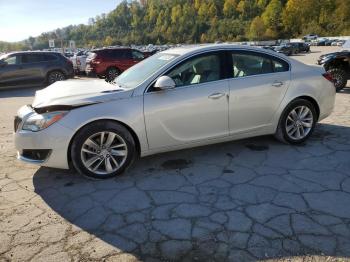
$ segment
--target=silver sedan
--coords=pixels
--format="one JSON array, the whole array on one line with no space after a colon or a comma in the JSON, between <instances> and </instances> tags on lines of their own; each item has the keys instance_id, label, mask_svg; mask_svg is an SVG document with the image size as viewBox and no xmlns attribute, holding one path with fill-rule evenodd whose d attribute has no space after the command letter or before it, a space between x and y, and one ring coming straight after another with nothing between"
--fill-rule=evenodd
<instances>
[{"instance_id":1,"label":"silver sedan","mask_svg":"<svg viewBox=\"0 0 350 262\"><path fill-rule=\"evenodd\" d=\"M331 77L320 68L306 65L272 51L245 46L237 46L225 44L182 47L158 53L125 71L112 84L99 80L71 80L59 82L37 92L33 104L20 108L15 119L15 144L20 160L45 166L66 169L72 166L82 174L94 178L106 178L121 174L138 157L163 152L262 135L274 134L278 140L291 144L302 143L311 136L317 122L330 115L334 106L335 90Z\"/></svg>"}]
</instances>

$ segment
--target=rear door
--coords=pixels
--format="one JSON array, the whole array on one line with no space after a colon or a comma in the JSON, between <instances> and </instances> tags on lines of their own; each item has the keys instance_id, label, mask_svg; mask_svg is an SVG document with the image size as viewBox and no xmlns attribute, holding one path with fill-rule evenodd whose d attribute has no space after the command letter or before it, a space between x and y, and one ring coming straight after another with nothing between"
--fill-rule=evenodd
<instances>
[{"instance_id":1,"label":"rear door","mask_svg":"<svg viewBox=\"0 0 350 262\"><path fill-rule=\"evenodd\" d=\"M232 77L229 82L230 88L229 113L229 124L230 134L234 134L258 130L267 126L271 125L273 117L285 94L290 82L290 67L289 63L279 58L265 54L253 51L233 51L228 54L231 64Z\"/></svg>"},{"instance_id":2,"label":"rear door","mask_svg":"<svg viewBox=\"0 0 350 262\"><path fill-rule=\"evenodd\" d=\"M30 53L26 54L23 54L22 57L21 61L22 71L23 76L26 80L26 81L31 83L36 84L43 82L45 75L45 69L47 66L44 55L40 53Z\"/></svg>"}]
</instances>

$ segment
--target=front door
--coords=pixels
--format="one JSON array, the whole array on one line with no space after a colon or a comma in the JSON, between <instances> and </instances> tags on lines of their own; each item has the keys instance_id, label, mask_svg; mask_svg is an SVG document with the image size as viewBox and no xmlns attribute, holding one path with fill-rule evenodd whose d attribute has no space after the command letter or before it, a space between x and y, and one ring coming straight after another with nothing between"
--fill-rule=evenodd
<instances>
[{"instance_id":1,"label":"front door","mask_svg":"<svg viewBox=\"0 0 350 262\"><path fill-rule=\"evenodd\" d=\"M9 86L21 84L23 80L22 69L20 63L20 55L10 55L2 61L6 62L0 67L0 86Z\"/></svg>"},{"instance_id":2,"label":"front door","mask_svg":"<svg viewBox=\"0 0 350 262\"><path fill-rule=\"evenodd\" d=\"M229 81L224 79L221 71L222 65L222 55L219 53L208 53L189 58L164 74L169 76L175 81L176 85L174 89L159 91L150 89L144 96L144 112L147 135L150 149L169 147L186 144L207 139L219 138L228 135L228 103Z\"/></svg>"}]
</instances>

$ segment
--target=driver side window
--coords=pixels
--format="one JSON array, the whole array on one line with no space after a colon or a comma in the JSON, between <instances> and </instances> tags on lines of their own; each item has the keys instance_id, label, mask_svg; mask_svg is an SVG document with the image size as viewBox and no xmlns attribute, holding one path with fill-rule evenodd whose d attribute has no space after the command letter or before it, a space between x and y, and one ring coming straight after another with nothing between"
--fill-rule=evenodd
<instances>
[{"instance_id":1,"label":"driver side window","mask_svg":"<svg viewBox=\"0 0 350 262\"><path fill-rule=\"evenodd\" d=\"M209 54L207 55L202 55L191 58L172 69L167 75L173 79L177 87L191 85L208 82L219 80L221 79L220 66L220 59L219 55L215 54Z\"/></svg>"},{"instance_id":2,"label":"driver side window","mask_svg":"<svg viewBox=\"0 0 350 262\"><path fill-rule=\"evenodd\" d=\"M19 64L18 59L17 60L18 56L13 55L13 56L8 57L3 60L3 61L9 65L12 65Z\"/></svg>"}]
</instances>

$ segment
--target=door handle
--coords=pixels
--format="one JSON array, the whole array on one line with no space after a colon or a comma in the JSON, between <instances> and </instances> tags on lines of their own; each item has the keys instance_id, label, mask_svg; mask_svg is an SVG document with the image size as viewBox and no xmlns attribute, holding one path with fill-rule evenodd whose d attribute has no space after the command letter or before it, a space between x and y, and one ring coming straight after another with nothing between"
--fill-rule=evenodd
<instances>
[{"instance_id":1,"label":"door handle","mask_svg":"<svg viewBox=\"0 0 350 262\"><path fill-rule=\"evenodd\" d=\"M283 86L284 83L279 81L275 81L272 85L272 86L279 87Z\"/></svg>"},{"instance_id":2,"label":"door handle","mask_svg":"<svg viewBox=\"0 0 350 262\"><path fill-rule=\"evenodd\" d=\"M226 95L223 93L214 93L210 95L209 94L208 98L213 99L218 99Z\"/></svg>"}]
</instances>

